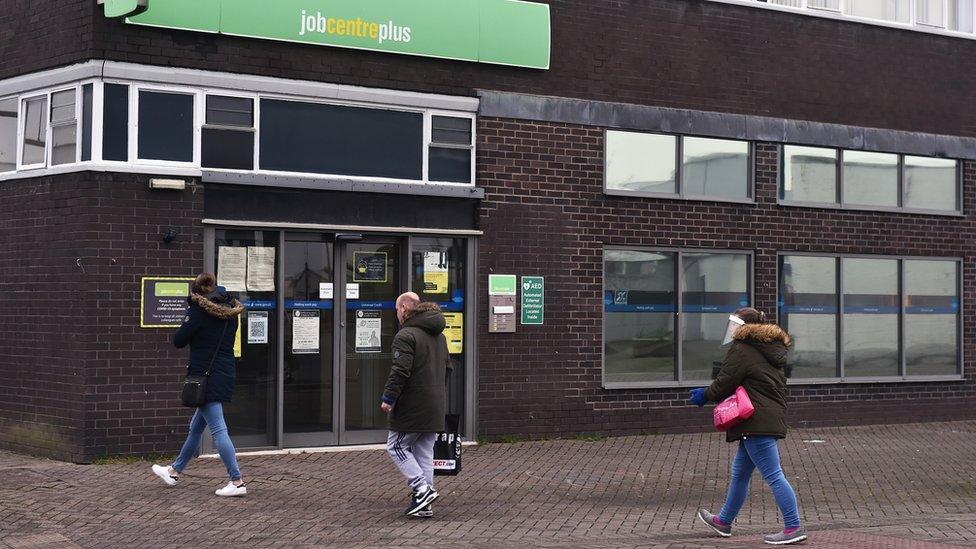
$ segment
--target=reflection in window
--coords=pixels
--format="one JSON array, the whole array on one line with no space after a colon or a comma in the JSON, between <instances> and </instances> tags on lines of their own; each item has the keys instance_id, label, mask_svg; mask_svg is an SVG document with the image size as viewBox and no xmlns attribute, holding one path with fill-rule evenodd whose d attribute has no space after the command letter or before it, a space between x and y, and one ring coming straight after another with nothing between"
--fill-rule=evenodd
<instances>
[{"instance_id":1,"label":"reflection in window","mask_svg":"<svg viewBox=\"0 0 976 549\"><path fill-rule=\"evenodd\" d=\"M780 303L779 317L781 325L793 338L790 360L793 378L828 378L837 376L837 258L830 257L783 256L780 261Z\"/></svg>"},{"instance_id":2,"label":"reflection in window","mask_svg":"<svg viewBox=\"0 0 976 549\"><path fill-rule=\"evenodd\" d=\"M904 23L910 23L909 0L848 0L846 12L850 15L879 20Z\"/></svg>"},{"instance_id":3,"label":"reflection in window","mask_svg":"<svg viewBox=\"0 0 976 549\"><path fill-rule=\"evenodd\" d=\"M915 209L954 211L959 210L958 197L958 169L957 160L909 156L904 156L905 168L904 176L905 186L905 207Z\"/></svg>"},{"instance_id":4,"label":"reflection in window","mask_svg":"<svg viewBox=\"0 0 976 549\"><path fill-rule=\"evenodd\" d=\"M958 334L959 326L958 265L955 261L906 260L904 264L905 276L905 345L907 373L911 375L950 375L959 373L959 357Z\"/></svg>"},{"instance_id":5,"label":"reflection in window","mask_svg":"<svg viewBox=\"0 0 976 549\"><path fill-rule=\"evenodd\" d=\"M938 27L945 27L943 0L915 0L916 6L915 12L916 22L919 24Z\"/></svg>"},{"instance_id":6,"label":"reflection in window","mask_svg":"<svg viewBox=\"0 0 976 549\"><path fill-rule=\"evenodd\" d=\"M139 91L138 134L138 158L143 159L193 162L194 137L193 95L147 91Z\"/></svg>"},{"instance_id":7,"label":"reflection in window","mask_svg":"<svg viewBox=\"0 0 976 549\"><path fill-rule=\"evenodd\" d=\"M974 4L974 0L949 0L948 4L949 8L948 15L948 28L952 30L971 33L974 32Z\"/></svg>"},{"instance_id":8,"label":"reflection in window","mask_svg":"<svg viewBox=\"0 0 976 549\"><path fill-rule=\"evenodd\" d=\"M717 197L735 199L747 199L749 195L749 143L742 141L688 137L684 137L682 142L683 158L681 181L684 195Z\"/></svg>"},{"instance_id":9,"label":"reflection in window","mask_svg":"<svg viewBox=\"0 0 976 549\"><path fill-rule=\"evenodd\" d=\"M727 350L722 344L729 315L739 308L750 305L749 290L749 256L742 254L714 253L682 253L682 312L680 316L682 323L682 348L683 380L710 379L714 361L721 362Z\"/></svg>"},{"instance_id":10,"label":"reflection in window","mask_svg":"<svg viewBox=\"0 0 976 549\"><path fill-rule=\"evenodd\" d=\"M17 128L18 113L17 112L17 101L14 97L10 99L0 100L0 173L5 172L16 170L16 150Z\"/></svg>"},{"instance_id":11,"label":"reflection in window","mask_svg":"<svg viewBox=\"0 0 976 549\"><path fill-rule=\"evenodd\" d=\"M24 100L23 104L24 120L22 158L21 165L42 165L46 163L47 121L47 96Z\"/></svg>"},{"instance_id":12,"label":"reflection in window","mask_svg":"<svg viewBox=\"0 0 976 549\"><path fill-rule=\"evenodd\" d=\"M899 335L898 260L850 258L842 261L844 296L843 340L845 377L899 376Z\"/></svg>"},{"instance_id":13,"label":"reflection in window","mask_svg":"<svg viewBox=\"0 0 976 549\"><path fill-rule=\"evenodd\" d=\"M898 187L898 155L894 154L860 151L843 151L843 202L851 204L874 206L895 207L899 206Z\"/></svg>"},{"instance_id":14,"label":"reflection in window","mask_svg":"<svg viewBox=\"0 0 976 549\"><path fill-rule=\"evenodd\" d=\"M76 161L77 139L76 96L76 90L72 89L54 93L51 96L52 155L51 160L52 165L71 163Z\"/></svg>"},{"instance_id":15,"label":"reflection in window","mask_svg":"<svg viewBox=\"0 0 976 549\"><path fill-rule=\"evenodd\" d=\"M604 299L605 312L604 329L604 381L609 382L637 382L676 381L678 377L675 351L674 314L677 309L675 271L677 254L669 252L649 252L626 250L604 250Z\"/></svg>"},{"instance_id":16,"label":"reflection in window","mask_svg":"<svg viewBox=\"0 0 976 549\"><path fill-rule=\"evenodd\" d=\"M81 161L87 161L91 160L92 141L93 101L93 84L86 84L82 86L82 128Z\"/></svg>"},{"instance_id":17,"label":"reflection in window","mask_svg":"<svg viewBox=\"0 0 976 549\"><path fill-rule=\"evenodd\" d=\"M783 147L783 174L781 195L784 200L793 201L821 203L837 203L837 151L834 149L788 145Z\"/></svg>"},{"instance_id":18,"label":"reflection in window","mask_svg":"<svg viewBox=\"0 0 976 549\"><path fill-rule=\"evenodd\" d=\"M676 162L676 136L615 131L606 131L606 189L611 190L673 194L677 193Z\"/></svg>"}]
</instances>

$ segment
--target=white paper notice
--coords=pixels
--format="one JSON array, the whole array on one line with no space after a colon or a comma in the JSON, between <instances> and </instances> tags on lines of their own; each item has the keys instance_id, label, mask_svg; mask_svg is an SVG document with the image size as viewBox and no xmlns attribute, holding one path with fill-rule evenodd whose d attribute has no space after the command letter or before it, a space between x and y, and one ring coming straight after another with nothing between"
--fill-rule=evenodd
<instances>
[{"instance_id":1,"label":"white paper notice","mask_svg":"<svg viewBox=\"0 0 976 549\"><path fill-rule=\"evenodd\" d=\"M319 352L320 316L320 310L295 310L293 313L293 323L292 327L293 345L292 354L311 354Z\"/></svg>"},{"instance_id":2,"label":"white paper notice","mask_svg":"<svg viewBox=\"0 0 976 549\"><path fill-rule=\"evenodd\" d=\"M268 344L268 325L269 313L266 311L252 311L247 313L247 340L248 344Z\"/></svg>"},{"instance_id":3,"label":"white paper notice","mask_svg":"<svg viewBox=\"0 0 976 549\"><path fill-rule=\"evenodd\" d=\"M346 284L346 299L359 299L359 284Z\"/></svg>"},{"instance_id":4,"label":"white paper notice","mask_svg":"<svg viewBox=\"0 0 976 549\"><path fill-rule=\"evenodd\" d=\"M246 287L247 291L275 291L274 275L275 253L275 248L271 247L247 247L247 282Z\"/></svg>"},{"instance_id":5,"label":"white paper notice","mask_svg":"<svg viewBox=\"0 0 976 549\"><path fill-rule=\"evenodd\" d=\"M218 250L218 257L217 274L218 284L225 287L227 291L239 292L246 291L245 281L247 260L247 248L243 247L220 246Z\"/></svg>"},{"instance_id":6,"label":"white paper notice","mask_svg":"<svg viewBox=\"0 0 976 549\"><path fill-rule=\"evenodd\" d=\"M381 342L381 330L382 326L381 315L381 311L377 310L359 310L356 314L356 353L378 353L382 351Z\"/></svg>"},{"instance_id":7,"label":"white paper notice","mask_svg":"<svg viewBox=\"0 0 976 549\"><path fill-rule=\"evenodd\" d=\"M334 295L333 287L333 283L319 283L319 299L333 299Z\"/></svg>"},{"instance_id":8,"label":"white paper notice","mask_svg":"<svg viewBox=\"0 0 976 549\"><path fill-rule=\"evenodd\" d=\"M431 294L446 294L448 291L448 271L447 256L446 252L441 251L435 252L428 251L423 253L423 275L424 293Z\"/></svg>"}]
</instances>

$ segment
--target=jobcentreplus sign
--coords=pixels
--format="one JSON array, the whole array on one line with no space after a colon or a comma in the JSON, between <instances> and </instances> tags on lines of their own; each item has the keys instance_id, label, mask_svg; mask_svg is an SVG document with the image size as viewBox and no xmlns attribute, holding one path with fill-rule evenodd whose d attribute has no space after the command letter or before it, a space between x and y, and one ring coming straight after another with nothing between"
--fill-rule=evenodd
<instances>
[{"instance_id":1,"label":"jobcentreplus sign","mask_svg":"<svg viewBox=\"0 0 976 549\"><path fill-rule=\"evenodd\" d=\"M392 21L381 23L365 20L361 18L349 19L323 16L321 12L311 15L305 10L301 10L300 36L316 33L337 36L368 38L374 40L379 44L386 42L409 43L411 39L411 27L397 25Z\"/></svg>"}]
</instances>

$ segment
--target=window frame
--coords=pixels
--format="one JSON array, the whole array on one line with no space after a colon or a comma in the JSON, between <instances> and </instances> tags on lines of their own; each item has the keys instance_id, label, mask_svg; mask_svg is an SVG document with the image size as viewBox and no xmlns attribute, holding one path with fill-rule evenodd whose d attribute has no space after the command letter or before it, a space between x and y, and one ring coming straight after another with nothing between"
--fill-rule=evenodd
<instances>
[{"instance_id":1,"label":"window frame","mask_svg":"<svg viewBox=\"0 0 976 549\"><path fill-rule=\"evenodd\" d=\"M836 260L836 280L838 309L835 320L836 324L837 376L832 378L788 378L788 385L814 385L860 383L876 383L942 381L964 381L965 357L964 348L965 336L964 329L965 325L964 318L965 307L964 296L964 259L959 257L855 254L843 254L812 252L777 251L776 260L776 320L781 323L782 281L781 265L783 256L793 256L831 258ZM844 290L843 263L845 259L863 259L896 260L898 272L898 300L899 304L898 335L899 374L894 376L845 377L843 340L844 334ZM956 295L959 305L959 309L956 315L956 327L957 374L911 375L907 373L907 355L905 341L906 316L905 309L905 261L937 261L954 262L956 266Z\"/></svg>"},{"instance_id":2,"label":"window frame","mask_svg":"<svg viewBox=\"0 0 976 549\"><path fill-rule=\"evenodd\" d=\"M477 120L474 113L462 113L440 110L427 109L424 113L424 139L423 162L423 182L428 183L466 187L474 185L476 180ZM470 150L471 154L470 169L470 183L454 182L431 181L429 177L429 152L432 147L451 149L461 149ZM434 117L461 118L469 120L471 124L471 137L470 142L467 146L458 144L446 144L434 143L432 138L433 128L433 119Z\"/></svg>"},{"instance_id":3,"label":"window frame","mask_svg":"<svg viewBox=\"0 0 976 549\"><path fill-rule=\"evenodd\" d=\"M49 140L47 158L47 166L52 168L60 166L81 163L82 131L83 120L80 115L83 108L83 103L82 88L83 82L79 82L72 86L61 88L54 88L48 91L48 112ZM74 115L73 122L75 125L75 153L73 161L55 165L53 162L53 153L54 145L53 140L55 127L61 127L71 125L67 122L54 123L52 117L53 104L52 100L54 94L74 90Z\"/></svg>"},{"instance_id":4,"label":"window frame","mask_svg":"<svg viewBox=\"0 0 976 549\"><path fill-rule=\"evenodd\" d=\"M644 131L607 127L603 131L603 194L609 196L621 196L672 199L687 201L699 201L744 204L756 205L755 192L756 183L755 178L756 169L755 162L755 142L750 140L695 134L679 134L651 131ZM621 190L608 188L608 141L607 136L609 132L627 133L643 135L653 135L671 137L675 138L675 163L676 193L671 193ZM709 195L688 194L685 190L684 183L684 138L697 138L738 142L747 144L746 198L732 198Z\"/></svg>"},{"instance_id":5,"label":"window frame","mask_svg":"<svg viewBox=\"0 0 976 549\"><path fill-rule=\"evenodd\" d=\"M601 371L601 388L606 389L631 389L695 387L710 383L712 380L698 379L684 379L684 362L682 348L684 332L681 322L685 288L683 275L684 257L685 253L730 254L746 256L749 263L746 273L750 307L755 305L755 273L756 265L754 250L680 247L674 248L655 246L651 247L628 245L604 244L601 253L601 288L600 297L601 317L600 363ZM606 290L606 254L607 250L614 250L656 253L672 253L676 255L674 276L676 296L675 306L676 310L672 318L674 329L675 360L678 380L673 381L636 381L632 382L606 381L606 356L605 349L607 334L607 312L603 300Z\"/></svg>"},{"instance_id":6,"label":"window frame","mask_svg":"<svg viewBox=\"0 0 976 549\"><path fill-rule=\"evenodd\" d=\"M927 157L923 155L899 153L885 153L897 155L897 177L898 207L874 206L844 202L844 155L845 151L858 152L885 152L883 151L868 151L792 143L780 143L778 147L777 205L781 206L856 211L917 214L950 217L964 217L963 186L963 160L954 158L944 158L955 162L955 188L956 210L940 210L906 207L907 194L905 157L940 158L944 157ZM834 150L837 154L836 177L837 202L827 202L788 200L783 197L785 178L785 150L786 146L800 146Z\"/></svg>"},{"instance_id":7,"label":"window frame","mask_svg":"<svg viewBox=\"0 0 976 549\"><path fill-rule=\"evenodd\" d=\"M130 160L123 164L135 164L149 166L174 166L199 168L201 159L201 123L203 119L201 115L201 106L203 93L201 89L189 88L133 82L129 84L129 121L128 149ZM139 118L140 96L143 91L151 93L160 93L191 96L193 100L191 111L193 118L192 122L193 132L192 157L190 161L179 161L142 158L138 156L139 146ZM205 117L205 104L202 113Z\"/></svg>"},{"instance_id":8,"label":"window frame","mask_svg":"<svg viewBox=\"0 0 976 549\"><path fill-rule=\"evenodd\" d=\"M203 89L202 95L203 109L199 127L200 137L199 150L194 153L199 155L199 165L202 170L217 170L232 173L257 173L259 169L258 163L260 156L260 141L259 137L260 119L260 95L229 90L225 93L220 90L210 89ZM229 131L251 132L254 136L254 141L252 155L252 170L204 167L202 161L203 129L213 129ZM207 98L211 96L218 96L252 100L252 124L250 128L239 126L230 126L206 123Z\"/></svg>"},{"instance_id":9,"label":"window frame","mask_svg":"<svg viewBox=\"0 0 976 549\"><path fill-rule=\"evenodd\" d=\"M21 100L19 95L11 95L9 96L0 96L0 102L11 100L14 102L16 115L14 135L13 168L12 170L0 171L0 174L14 174L19 170L20 154L20 135L21 117L20 110Z\"/></svg>"},{"instance_id":10,"label":"window frame","mask_svg":"<svg viewBox=\"0 0 976 549\"><path fill-rule=\"evenodd\" d=\"M18 101L18 121L17 144L17 172L38 170L50 167L49 159L50 155L51 131L50 120L46 120L44 127L45 133L45 142L44 159L41 163L23 164L23 157L27 122L26 115L26 103L32 100L41 99L45 99L45 117L49 119L50 107L50 98L51 92L49 90L42 93L28 94L19 96Z\"/></svg>"}]
</instances>

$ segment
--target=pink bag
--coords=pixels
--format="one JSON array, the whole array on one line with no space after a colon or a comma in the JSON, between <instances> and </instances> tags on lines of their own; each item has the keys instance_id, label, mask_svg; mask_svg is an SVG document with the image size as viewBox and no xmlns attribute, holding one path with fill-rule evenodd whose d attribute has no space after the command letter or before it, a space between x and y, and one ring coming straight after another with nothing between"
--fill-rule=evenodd
<instances>
[{"instance_id":1,"label":"pink bag","mask_svg":"<svg viewBox=\"0 0 976 549\"><path fill-rule=\"evenodd\" d=\"M714 427L720 431L725 431L737 425L750 418L754 413L755 409L744 387L740 386L736 388L735 393L717 405L713 412Z\"/></svg>"}]
</instances>

